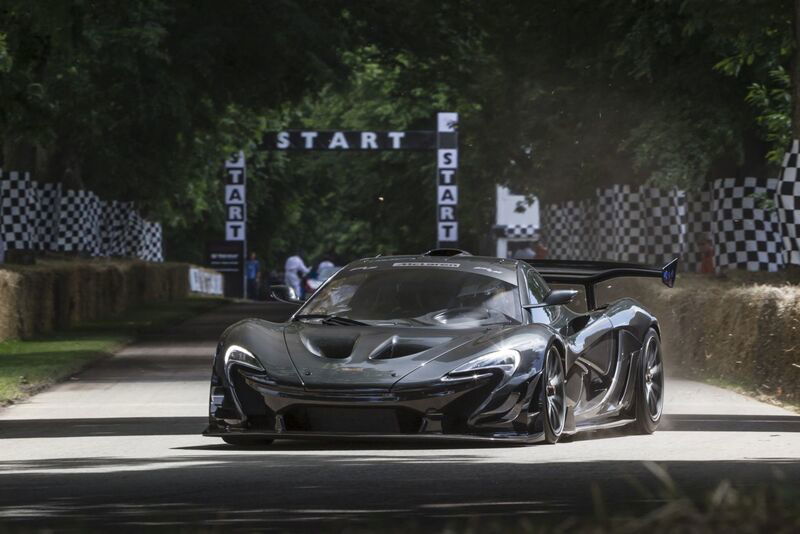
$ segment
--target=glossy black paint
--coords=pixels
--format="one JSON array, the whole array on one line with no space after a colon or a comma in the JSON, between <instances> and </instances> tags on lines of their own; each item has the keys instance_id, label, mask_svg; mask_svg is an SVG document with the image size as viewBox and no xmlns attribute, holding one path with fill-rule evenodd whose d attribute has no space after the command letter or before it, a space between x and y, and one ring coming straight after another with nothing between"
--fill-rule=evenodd
<instances>
[{"instance_id":1,"label":"glossy black paint","mask_svg":"<svg viewBox=\"0 0 800 534\"><path fill-rule=\"evenodd\" d=\"M577 314L566 305L529 306L547 301L536 296L545 288L537 272L524 262L494 258L403 256L360 260L342 269L386 266L391 261L437 262L456 261L464 268L491 269L495 276L518 282L525 324L463 329L426 327L325 325L296 321L278 324L252 318L230 326L220 339L212 371L209 427L204 434L211 436L257 435L273 438L357 437L420 437L498 439L527 443L539 441L544 437L540 408L540 380L545 353L553 345L560 351L567 374L567 434L605 426L618 426L630 422L633 411L634 372L648 328L658 328L656 318L632 299L621 299L600 310ZM518 350L521 359L512 377L497 370L477 374L474 379L455 381L442 380L452 370L481 356L505 349ZM258 359L264 370L236 364L225 365L223 354L232 345L244 347Z\"/></svg>"}]
</instances>

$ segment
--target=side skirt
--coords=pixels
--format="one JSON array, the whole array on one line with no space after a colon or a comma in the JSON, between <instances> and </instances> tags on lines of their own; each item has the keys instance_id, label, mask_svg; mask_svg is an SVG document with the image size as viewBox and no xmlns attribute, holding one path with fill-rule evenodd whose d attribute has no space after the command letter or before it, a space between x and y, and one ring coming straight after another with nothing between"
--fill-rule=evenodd
<instances>
[{"instance_id":1,"label":"side skirt","mask_svg":"<svg viewBox=\"0 0 800 534\"><path fill-rule=\"evenodd\" d=\"M635 422L635 419L622 419L618 420L612 421L606 423L588 424L580 425L576 427L576 432L592 431L610 429L625 426Z\"/></svg>"}]
</instances>

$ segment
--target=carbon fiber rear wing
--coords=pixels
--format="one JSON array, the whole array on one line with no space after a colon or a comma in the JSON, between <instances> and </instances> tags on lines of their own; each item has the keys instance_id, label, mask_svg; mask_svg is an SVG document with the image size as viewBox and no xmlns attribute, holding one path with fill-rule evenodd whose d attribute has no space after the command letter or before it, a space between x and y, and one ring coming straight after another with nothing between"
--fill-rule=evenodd
<instances>
[{"instance_id":1,"label":"carbon fiber rear wing","mask_svg":"<svg viewBox=\"0 0 800 534\"><path fill-rule=\"evenodd\" d=\"M676 279L678 258L676 258L660 269L643 265L628 263L597 261L549 260L524 260L529 264L549 283L580 285L585 288L588 310L595 309L596 303L594 291L595 284L614 278L627 277L659 277L666 286L673 287Z\"/></svg>"}]
</instances>

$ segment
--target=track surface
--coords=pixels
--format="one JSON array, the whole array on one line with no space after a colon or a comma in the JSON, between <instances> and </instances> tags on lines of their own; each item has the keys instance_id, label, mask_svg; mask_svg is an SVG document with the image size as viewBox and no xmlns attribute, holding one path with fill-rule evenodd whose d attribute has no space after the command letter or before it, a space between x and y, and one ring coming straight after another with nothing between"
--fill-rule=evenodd
<instances>
[{"instance_id":1,"label":"track surface","mask_svg":"<svg viewBox=\"0 0 800 534\"><path fill-rule=\"evenodd\" d=\"M522 447L443 444L279 442L259 450L241 450L199 435L205 423L210 365L216 337L229 324L247 315L282 321L288 309L277 305L236 304L222 308L182 325L160 339L143 340L67 382L18 405L0 411L0 530L48 527L98 530L112 522L117 530L202 524L208 528L335 530L345 525L395 524L401 518L415 517L416 525L439 526L446 520L481 515L506 519L546 513L558 517L593 512L593 493L608 507L646 510L661 503L663 484L652 470L665 469L680 491L695 498L727 478L737 486L794 485L800 478L800 416L727 391L690 381L672 379L667 382L666 419L654 436L623 436L607 433L584 436L567 443Z\"/></svg>"}]
</instances>

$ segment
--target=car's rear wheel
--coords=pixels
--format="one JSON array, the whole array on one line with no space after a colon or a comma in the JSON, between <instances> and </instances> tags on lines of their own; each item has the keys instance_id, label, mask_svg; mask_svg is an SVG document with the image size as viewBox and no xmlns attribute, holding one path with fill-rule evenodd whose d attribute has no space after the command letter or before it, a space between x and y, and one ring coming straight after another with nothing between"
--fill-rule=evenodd
<instances>
[{"instance_id":1,"label":"car's rear wheel","mask_svg":"<svg viewBox=\"0 0 800 534\"><path fill-rule=\"evenodd\" d=\"M274 440L266 438L262 438L241 436L223 436L222 438L225 443L239 447L255 447L270 445Z\"/></svg>"},{"instance_id":2,"label":"car's rear wheel","mask_svg":"<svg viewBox=\"0 0 800 534\"><path fill-rule=\"evenodd\" d=\"M554 345L548 349L545 360L542 377L541 400L540 404L544 423L544 432L545 442L552 444L557 442L563 434L565 426L567 408L566 403L566 385L564 365L558 350Z\"/></svg>"},{"instance_id":3,"label":"car's rear wheel","mask_svg":"<svg viewBox=\"0 0 800 534\"><path fill-rule=\"evenodd\" d=\"M635 406L635 418L634 429L636 433L645 434L652 434L659 425L663 411L664 393L664 371L659 334L651 327L646 334L639 362L636 385Z\"/></svg>"}]
</instances>

